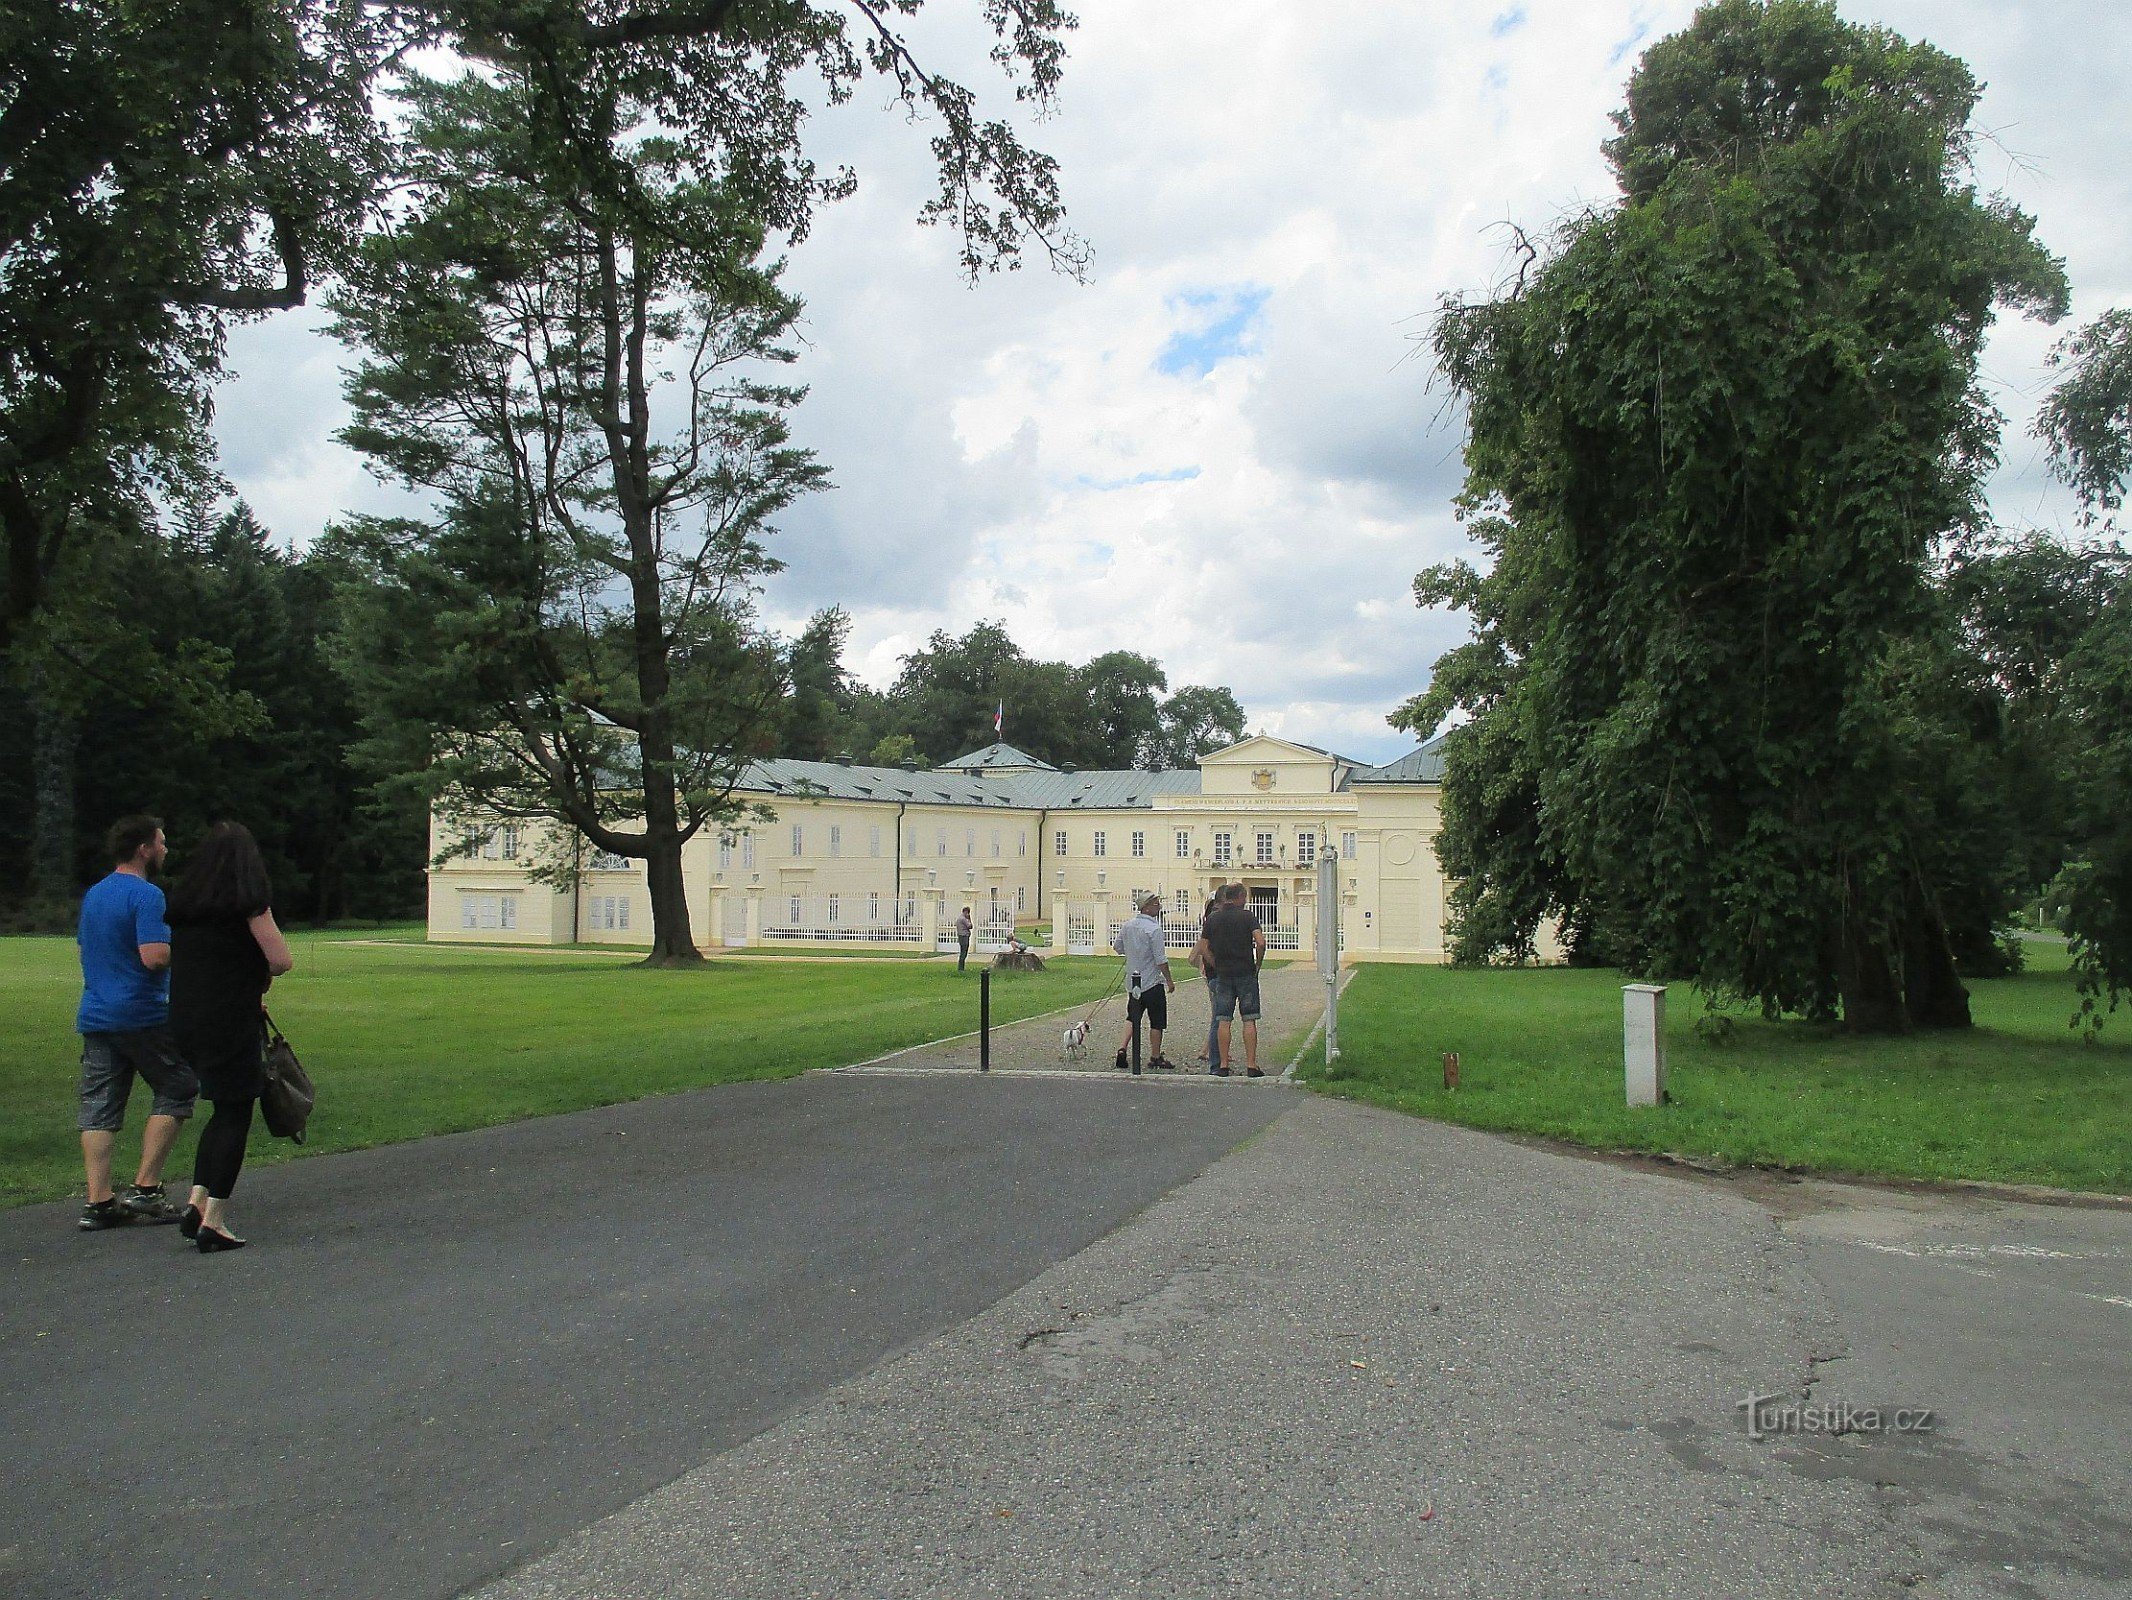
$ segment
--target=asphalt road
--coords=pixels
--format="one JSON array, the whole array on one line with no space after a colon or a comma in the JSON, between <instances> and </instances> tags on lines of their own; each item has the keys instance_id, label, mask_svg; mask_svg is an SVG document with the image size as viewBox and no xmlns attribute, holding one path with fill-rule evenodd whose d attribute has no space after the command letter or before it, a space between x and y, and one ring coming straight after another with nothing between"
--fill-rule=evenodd
<instances>
[{"instance_id":1,"label":"asphalt road","mask_svg":"<svg viewBox=\"0 0 2132 1600\"><path fill-rule=\"evenodd\" d=\"M6 1398L0 1469L0 1594L12 1599L450 1596L504 1571L742 1441L900 1349L974 1314L1122 1223L1295 1103L1290 1091L1091 1094L1084 1084L825 1075L736 1086L258 1171L243 1183L237 1217L253 1248L200 1258L167 1227L79 1236L67 1206L0 1213L0 1394Z\"/></svg>"},{"instance_id":2,"label":"asphalt road","mask_svg":"<svg viewBox=\"0 0 2132 1600\"><path fill-rule=\"evenodd\" d=\"M903 1354L484 1589L478 1600L929 1600L1220 1596L1656 1600L2119 1600L2132 1591L2132 1215L1810 1184L1708 1181L1553 1152L1356 1106L1307 1099L1201 1177L982 1313ZM1896 1407L1931 1409L1929 1432L1783 1431ZM1753 1394L1797 1408L1752 1437L1740 1403Z\"/></svg>"}]
</instances>

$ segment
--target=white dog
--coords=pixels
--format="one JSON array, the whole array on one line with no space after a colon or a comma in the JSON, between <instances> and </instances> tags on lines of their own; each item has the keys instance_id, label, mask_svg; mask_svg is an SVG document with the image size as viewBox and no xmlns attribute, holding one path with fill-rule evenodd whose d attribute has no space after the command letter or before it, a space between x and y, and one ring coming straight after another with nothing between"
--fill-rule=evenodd
<instances>
[{"instance_id":1,"label":"white dog","mask_svg":"<svg viewBox=\"0 0 2132 1600\"><path fill-rule=\"evenodd\" d=\"M1081 1021L1064 1028L1062 1041L1064 1058L1070 1061L1077 1061L1082 1055L1090 1029L1089 1022Z\"/></svg>"}]
</instances>

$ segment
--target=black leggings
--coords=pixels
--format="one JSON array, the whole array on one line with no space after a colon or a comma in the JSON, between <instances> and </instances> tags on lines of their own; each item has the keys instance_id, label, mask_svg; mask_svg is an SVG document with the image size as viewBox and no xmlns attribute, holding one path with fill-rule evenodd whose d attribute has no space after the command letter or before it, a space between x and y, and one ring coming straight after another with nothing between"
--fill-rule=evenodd
<instances>
[{"instance_id":1,"label":"black leggings","mask_svg":"<svg viewBox=\"0 0 2132 1600\"><path fill-rule=\"evenodd\" d=\"M256 1099L214 1099L212 1116L201 1131L196 1150L193 1183L206 1188L212 1198L225 1200L231 1196L243 1162Z\"/></svg>"}]
</instances>

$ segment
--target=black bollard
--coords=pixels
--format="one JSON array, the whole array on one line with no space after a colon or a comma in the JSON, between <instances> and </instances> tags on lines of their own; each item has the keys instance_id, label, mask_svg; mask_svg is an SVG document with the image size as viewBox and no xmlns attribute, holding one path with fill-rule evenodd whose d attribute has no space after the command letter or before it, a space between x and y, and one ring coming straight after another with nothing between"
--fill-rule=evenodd
<instances>
[{"instance_id":1,"label":"black bollard","mask_svg":"<svg viewBox=\"0 0 2132 1600\"><path fill-rule=\"evenodd\" d=\"M1140 1025L1141 1019L1138 1009L1131 1003L1137 1000L1139 993L1139 984L1136 977L1132 985L1129 1009L1131 1035L1131 1071L1134 1076L1142 1075L1142 1051Z\"/></svg>"},{"instance_id":2,"label":"black bollard","mask_svg":"<svg viewBox=\"0 0 2132 1600\"><path fill-rule=\"evenodd\" d=\"M989 1027L990 1023L990 968L982 968L980 975L980 1072L989 1072L990 1054Z\"/></svg>"}]
</instances>

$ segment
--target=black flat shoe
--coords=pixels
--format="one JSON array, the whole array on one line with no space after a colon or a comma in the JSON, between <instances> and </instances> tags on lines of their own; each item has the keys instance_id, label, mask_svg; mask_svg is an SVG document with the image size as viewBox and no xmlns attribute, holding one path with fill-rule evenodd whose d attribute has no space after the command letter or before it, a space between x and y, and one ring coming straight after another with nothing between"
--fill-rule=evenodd
<instances>
[{"instance_id":1,"label":"black flat shoe","mask_svg":"<svg viewBox=\"0 0 2132 1600\"><path fill-rule=\"evenodd\" d=\"M225 1234L214 1228L203 1223L199 1228L195 1240L196 1246L200 1253L205 1254L241 1249L247 1244L246 1240Z\"/></svg>"},{"instance_id":2,"label":"black flat shoe","mask_svg":"<svg viewBox=\"0 0 2132 1600\"><path fill-rule=\"evenodd\" d=\"M178 1227L181 1237L188 1241L196 1240L202 1224L202 1213L199 1208L188 1204L181 1213L178 1220Z\"/></svg>"}]
</instances>

